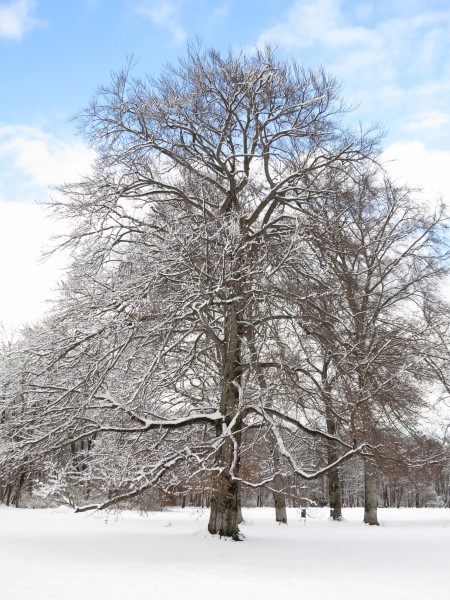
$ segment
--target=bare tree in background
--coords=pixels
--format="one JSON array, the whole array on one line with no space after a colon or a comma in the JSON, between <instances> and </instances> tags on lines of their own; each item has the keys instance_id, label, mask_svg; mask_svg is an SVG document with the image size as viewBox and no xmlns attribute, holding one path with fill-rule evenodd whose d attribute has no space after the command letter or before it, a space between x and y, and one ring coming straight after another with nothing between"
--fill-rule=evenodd
<instances>
[{"instance_id":1,"label":"bare tree in background","mask_svg":"<svg viewBox=\"0 0 450 600\"><path fill-rule=\"evenodd\" d=\"M335 435L338 428L348 427L356 444L362 437L374 447L383 446L383 436L379 434L381 428L395 425L413 431L426 400L427 390L433 378L426 363L432 341L428 324L422 317L422 306L448 273L448 256L444 242L444 229L447 219L440 206L435 212L425 210L416 203L407 189L396 188L380 171L368 171L363 175L337 179L332 173L328 181L328 195L312 200L306 209L308 239L314 258L302 263L303 281L310 281L316 292L300 304L303 317L303 330L319 349L320 360L309 359L309 365L303 370L315 383L322 399L328 433ZM365 459L366 503L365 523L376 524L377 491L375 463L368 455ZM329 476L330 500L336 519L340 516L339 481L337 471ZM328 450L328 460L332 461L336 447L331 443Z\"/></svg>"}]
</instances>

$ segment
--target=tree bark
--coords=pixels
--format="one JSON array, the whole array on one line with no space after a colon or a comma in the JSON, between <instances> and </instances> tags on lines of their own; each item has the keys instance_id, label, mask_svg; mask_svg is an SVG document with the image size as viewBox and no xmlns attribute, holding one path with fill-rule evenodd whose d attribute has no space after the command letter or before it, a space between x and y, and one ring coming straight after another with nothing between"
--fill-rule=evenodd
<instances>
[{"instance_id":1,"label":"tree bark","mask_svg":"<svg viewBox=\"0 0 450 600\"><path fill-rule=\"evenodd\" d=\"M242 506L241 495L239 491L238 498L237 518L237 523L238 525L244 522L244 520L242 512Z\"/></svg>"},{"instance_id":2,"label":"tree bark","mask_svg":"<svg viewBox=\"0 0 450 600\"><path fill-rule=\"evenodd\" d=\"M342 508L341 487L339 474L339 470L337 467L328 473L328 491L330 510L330 515L334 520L338 521L342 520ZM336 436L336 420L330 405L329 390L325 386L326 381L324 377L323 381L324 389L324 396L326 404L326 418L327 432L331 435ZM327 451L328 457L328 464L332 464L337 460L338 456L334 442L329 442ZM324 367L324 374L326 377L326 370Z\"/></svg>"},{"instance_id":3,"label":"tree bark","mask_svg":"<svg viewBox=\"0 0 450 600\"><path fill-rule=\"evenodd\" d=\"M273 459L275 475L272 484L272 492L274 501L276 522L280 523L287 524L286 500L285 493L285 484L283 475L280 472L280 456L278 448L276 444L276 440L274 438L272 447L273 455Z\"/></svg>"},{"instance_id":4,"label":"tree bark","mask_svg":"<svg viewBox=\"0 0 450 600\"><path fill-rule=\"evenodd\" d=\"M220 537L230 537L237 541L242 539L238 526L239 522L239 491L238 482L234 481L225 473L217 475L215 489L211 501L210 514L208 530L211 534L219 534Z\"/></svg>"},{"instance_id":5,"label":"tree bark","mask_svg":"<svg viewBox=\"0 0 450 600\"><path fill-rule=\"evenodd\" d=\"M328 477L328 488L330 511L330 515L334 520L338 521L342 520L342 504L341 495L340 480L338 468L337 468L329 472ZM330 451L328 457L330 462L334 462L336 459L336 457L330 456ZM334 450L331 454L335 455Z\"/></svg>"},{"instance_id":6,"label":"tree bark","mask_svg":"<svg viewBox=\"0 0 450 600\"><path fill-rule=\"evenodd\" d=\"M377 517L377 506L378 502L377 487L377 481L375 469L375 465L371 462L365 459L364 464L364 477L365 493L364 516L364 523L371 525L379 525Z\"/></svg>"},{"instance_id":7,"label":"tree bark","mask_svg":"<svg viewBox=\"0 0 450 600\"><path fill-rule=\"evenodd\" d=\"M275 509L276 522L280 523L287 524L287 518L286 505L285 494L283 493L284 487L284 480L283 476L278 472L273 479L273 494Z\"/></svg>"},{"instance_id":8,"label":"tree bark","mask_svg":"<svg viewBox=\"0 0 450 600\"><path fill-rule=\"evenodd\" d=\"M211 534L218 534L222 537L230 537L237 541L243 539L238 527L240 517L239 486L238 481L232 477L239 473L241 432L242 421L237 417L232 431L233 439L229 436L222 441L216 456L216 463L220 470L214 478L208 530ZM241 364L241 347L242 331L240 331L240 324L243 320L238 318L236 307L232 304L225 323L225 347L223 367L223 378L220 408L221 412L225 417L225 424L229 426L239 407L239 390L241 382L242 369ZM222 424L217 424L216 429L216 434L219 439L223 435Z\"/></svg>"},{"instance_id":9,"label":"tree bark","mask_svg":"<svg viewBox=\"0 0 450 600\"><path fill-rule=\"evenodd\" d=\"M383 488L383 504L384 508L389 508L390 506L389 493L388 484L386 483Z\"/></svg>"}]
</instances>

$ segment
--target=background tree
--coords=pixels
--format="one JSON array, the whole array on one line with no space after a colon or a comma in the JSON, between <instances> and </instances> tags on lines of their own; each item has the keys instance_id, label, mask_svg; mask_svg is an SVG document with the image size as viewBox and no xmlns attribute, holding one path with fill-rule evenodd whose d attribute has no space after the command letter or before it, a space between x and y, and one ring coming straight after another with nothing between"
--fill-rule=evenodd
<instances>
[{"instance_id":1,"label":"background tree","mask_svg":"<svg viewBox=\"0 0 450 600\"><path fill-rule=\"evenodd\" d=\"M383 443L381 429L394 425L414 431L434 378L426 364L431 342L428 323L421 316L425 301L447 273L447 258L443 235L446 219L439 207L434 214L425 210L414 201L407 190L394 187L381 171L370 169L361 175L348 169L346 173L326 172L326 183L319 182L325 193L319 194L303 207L305 240L308 258L295 261L282 285L289 291L292 310L297 311L299 327L290 336L298 342L290 348L292 370L297 376L303 398L303 408L310 415L323 414L322 420L331 436L345 430L351 439L369 441L374 448ZM366 521L376 524L377 491L374 462L368 455L365 460L367 497ZM336 519L341 513L338 471L328 474L330 504ZM328 444L328 463L332 463L336 453L335 441Z\"/></svg>"}]
</instances>

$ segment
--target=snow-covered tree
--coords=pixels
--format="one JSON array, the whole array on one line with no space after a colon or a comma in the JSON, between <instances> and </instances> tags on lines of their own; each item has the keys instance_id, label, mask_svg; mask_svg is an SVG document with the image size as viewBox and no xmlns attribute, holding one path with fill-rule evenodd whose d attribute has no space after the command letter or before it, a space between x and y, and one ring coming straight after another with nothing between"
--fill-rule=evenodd
<instances>
[{"instance_id":1,"label":"snow-covered tree","mask_svg":"<svg viewBox=\"0 0 450 600\"><path fill-rule=\"evenodd\" d=\"M166 68L159 79L134 79L132 67L114 76L79 117L80 128L98 154L92 173L81 181L63 186L53 204L56 213L73 222L73 232L60 245L72 251L73 263L57 304L41 325L29 331L10 357L15 366L4 377L8 391L3 402L11 431L2 469L14 459L48 465L50 487L80 509L103 508L131 499L159 485L172 494L202 487L210 498L209 532L239 539L240 486L272 488L281 517L288 475L311 480L329 473L338 492L337 466L357 454L373 461L376 423L392 410L403 416L410 406L394 397L407 389L416 401L417 365L421 365L420 322L411 329L414 303L440 275L441 263L434 244L440 220L415 212L408 198L373 176L376 138L351 131L340 122L344 107L334 80L324 73L278 60L270 48L246 57L190 47L178 66Z\"/></svg>"},{"instance_id":2,"label":"snow-covered tree","mask_svg":"<svg viewBox=\"0 0 450 600\"><path fill-rule=\"evenodd\" d=\"M281 456L288 456L280 428L329 438L328 434L295 421L274 369L270 370L270 384L261 388L261 364L268 363L279 338L279 326L287 315L272 313L274 286L288 259L302 242L297 214L321 190L317 183L326 171L343 171L350 164L366 161L374 153L374 138L349 131L339 122L343 107L335 81L321 71L307 71L298 65L278 61L271 50L236 56L191 48L177 67L167 67L160 79L134 79L130 69L116 75L79 117L80 126L99 156L91 176L61 189L66 199L56 203L56 210L74 222L74 232L64 245L74 251L74 267L57 310L41 340L28 351L36 362L27 381L34 394L32 403L42 416L38 428L26 428L21 447L53 449L98 435L125 436L136 449L129 461L134 478L118 496L137 493L169 472L210 473L211 497L210 532L239 538L237 521L241 458L247 429L271 430L271 439ZM341 441L343 457L358 451ZM315 471L296 466L303 476L316 476Z\"/></svg>"}]
</instances>

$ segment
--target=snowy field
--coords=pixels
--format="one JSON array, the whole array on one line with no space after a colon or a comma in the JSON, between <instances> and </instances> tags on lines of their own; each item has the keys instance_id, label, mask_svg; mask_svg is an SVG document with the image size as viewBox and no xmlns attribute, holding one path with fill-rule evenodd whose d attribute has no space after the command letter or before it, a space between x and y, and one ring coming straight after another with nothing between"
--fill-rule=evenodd
<instances>
[{"instance_id":1,"label":"snowy field","mask_svg":"<svg viewBox=\"0 0 450 600\"><path fill-rule=\"evenodd\" d=\"M66 509L50 510L13 509L2 507L0 511L0 596L2 600L117 600L149 599L178 600L240 600L291 599L380 600L450 599L450 509L379 509L381 528L362 525L363 509L344 509L344 522L334 523L328 519L326 509L309 509L305 525L301 520L297 510L289 510L290 525L284 526L275 525L273 509L244 509L245 524L241 526L247 540L241 543L214 538L206 532L207 513L190 509L173 509L141 516L133 513L117 515L98 515L74 514Z\"/></svg>"}]
</instances>

